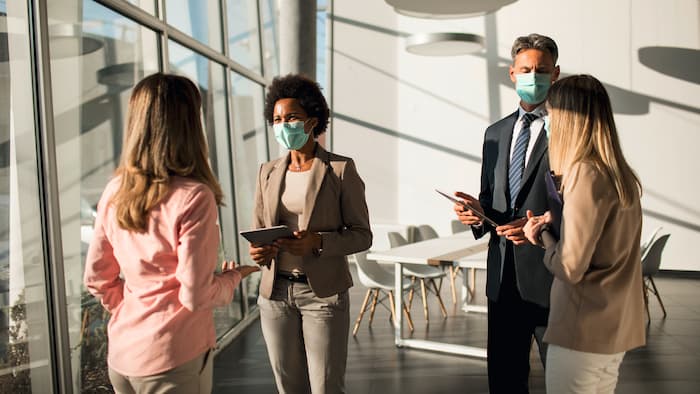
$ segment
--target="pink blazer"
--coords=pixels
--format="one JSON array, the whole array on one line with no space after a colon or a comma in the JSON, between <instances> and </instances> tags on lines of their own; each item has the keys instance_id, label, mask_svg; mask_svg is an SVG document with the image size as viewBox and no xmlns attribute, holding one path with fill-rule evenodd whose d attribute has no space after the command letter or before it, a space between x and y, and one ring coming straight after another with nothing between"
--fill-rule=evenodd
<instances>
[{"instance_id":1,"label":"pink blazer","mask_svg":"<svg viewBox=\"0 0 700 394\"><path fill-rule=\"evenodd\" d=\"M110 201L120 184L119 177L110 181L99 202L94 234L90 244L85 265L84 284L111 314L108 329L108 365L118 373L129 376L148 376L171 369L193 359L215 345L215 335L212 308L231 303L234 289L242 279L236 270L215 276L219 238L217 222L217 207L213 193L206 185L186 178L174 177L171 181L171 192L151 211L147 231L143 233L130 232L119 227L115 215L116 211Z\"/></svg>"}]
</instances>

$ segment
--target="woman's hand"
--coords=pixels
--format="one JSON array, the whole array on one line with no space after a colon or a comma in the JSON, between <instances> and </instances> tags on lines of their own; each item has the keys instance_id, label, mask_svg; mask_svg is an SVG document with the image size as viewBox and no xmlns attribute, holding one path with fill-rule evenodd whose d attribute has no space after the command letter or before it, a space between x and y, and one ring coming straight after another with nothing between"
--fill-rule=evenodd
<instances>
[{"instance_id":1,"label":"woman's hand","mask_svg":"<svg viewBox=\"0 0 700 394\"><path fill-rule=\"evenodd\" d=\"M535 216L532 211L528 210L527 213L527 222L523 228L524 235L529 242L535 245L543 246L541 239L541 233L544 227L551 222L551 215L549 211L544 214L540 216Z\"/></svg>"},{"instance_id":2,"label":"woman's hand","mask_svg":"<svg viewBox=\"0 0 700 394\"><path fill-rule=\"evenodd\" d=\"M246 277L252 273L260 271L260 268L256 266L244 265L238 265L233 261L223 261L222 266L222 273L230 272L234 270L239 272L242 278Z\"/></svg>"},{"instance_id":3,"label":"woman's hand","mask_svg":"<svg viewBox=\"0 0 700 394\"><path fill-rule=\"evenodd\" d=\"M460 204L455 204L453 208L457 216L458 220L462 223L466 225L480 225L482 221L481 219L473 214L472 210L467 208ZM468 194L459 191L455 192L455 196L462 199L476 210L483 214L483 209L480 204L479 200L475 198Z\"/></svg>"},{"instance_id":4,"label":"woman's hand","mask_svg":"<svg viewBox=\"0 0 700 394\"><path fill-rule=\"evenodd\" d=\"M249 253L252 259L256 264L260 265L269 266L272 260L277 254L279 250L279 244L275 242L270 245L257 245L251 244L249 248Z\"/></svg>"},{"instance_id":5,"label":"woman's hand","mask_svg":"<svg viewBox=\"0 0 700 394\"><path fill-rule=\"evenodd\" d=\"M294 238L282 239L278 239L277 242L281 248L293 255L302 256L311 254L314 248L320 249L321 245L321 235L317 233L304 230L294 232Z\"/></svg>"}]
</instances>

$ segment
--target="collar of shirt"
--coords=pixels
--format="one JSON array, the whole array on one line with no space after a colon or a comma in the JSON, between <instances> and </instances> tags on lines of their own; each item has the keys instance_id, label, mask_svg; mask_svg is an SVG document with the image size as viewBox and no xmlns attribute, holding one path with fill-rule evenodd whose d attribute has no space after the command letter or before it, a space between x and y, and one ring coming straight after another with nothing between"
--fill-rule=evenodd
<instances>
[{"instance_id":1,"label":"collar of shirt","mask_svg":"<svg viewBox=\"0 0 700 394\"><path fill-rule=\"evenodd\" d=\"M529 161L530 154L532 151L536 142L544 128L544 121L541 117L548 113L546 112L545 103L541 103L536 109L530 112L536 114L539 118L534 120L531 124L530 127L531 134L526 152L526 156L525 160L526 166ZM509 157L512 157L514 147L517 136L521 130L523 121L523 115L528 112L521 107L519 107L518 118L514 126L511 142Z\"/></svg>"}]
</instances>

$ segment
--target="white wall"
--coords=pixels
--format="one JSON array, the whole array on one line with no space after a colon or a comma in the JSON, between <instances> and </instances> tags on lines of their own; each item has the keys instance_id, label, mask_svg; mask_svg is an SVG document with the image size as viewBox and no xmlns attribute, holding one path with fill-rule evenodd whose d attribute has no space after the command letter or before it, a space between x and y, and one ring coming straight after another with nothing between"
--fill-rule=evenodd
<instances>
[{"instance_id":1,"label":"white wall","mask_svg":"<svg viewBox=\"0 0 700 394\"><path fill-rule=\"evenodd\" d=\"M644 238L658 225L671 234L661 268L700 271L700 261L694 248L700 241L700 175L700 165L695 159L700 142L700 5L696 0L653 1L649 0L589 1L520 0L488 16L456 20L427 20L400 16L382 0L335 0L333 100L336 116L333 125L334 151L354 157L367 186L367 197L373 224L431 224L442 235L450 233L451 204L434 193L433 188L478 193L481 150L484 127L517 109L518 98L507 75L513 38L533 32L549 35L557 41L560 50L559 63L563 74L589 73L605 83L610 93L625 154L643 182ZM486 37L484 53L452 57L421 57L405 52L402 33L467 32Z\"/></svg>"}]
</instances>

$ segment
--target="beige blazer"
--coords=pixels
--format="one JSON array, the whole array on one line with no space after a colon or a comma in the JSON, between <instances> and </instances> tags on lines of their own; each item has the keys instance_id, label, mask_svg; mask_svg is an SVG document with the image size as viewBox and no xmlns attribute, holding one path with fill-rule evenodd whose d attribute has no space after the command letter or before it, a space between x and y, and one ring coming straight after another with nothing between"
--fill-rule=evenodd
<instances>
[{"instance_id":1,"label":"beige blazer","mask_svg":"<svg viewBox=\"0 0 700 394\"><path fill-rule=\"evenodd\" d=\"M318 144L310 171L311 175L306 195L304 209L299 228L321 233L323 249L319 257L312 254L303 256L304 271L314 293L320 297L328 297L348 289L353 284L349 270L346 256L370 248L372 240L367 204L365 199L364 184L357 171L352 159L328 152ZM270 227L279 224L279 207L281 196L281 188L290 160L289 152L286 156L263 164L260 168L257 181L253 222L253 228ZM269 267L262 267L262 277L259 294L269 300L276 276L276 262L274 258Z\"/></svg>"},{"instance_id":2,"label":"beige blazer","mask_svg":"<svg viewBox=\"0 0 700 394\"><path fill-rule=\"evenodd\" d=\"M639 198L628 208L621 208L613 183L608 178L591 164L579 163L574 166L563 182L563 197L564 205L562 217L561 239L557 242L543 233L543 239L547 248L544 260L545 265L555 276L551 291L549 320L544 340L549 343L579 351L606 354L614 354L645 345L644 309L640 249L641 225L642 216Z\"/></svg>"}]
</instances>

